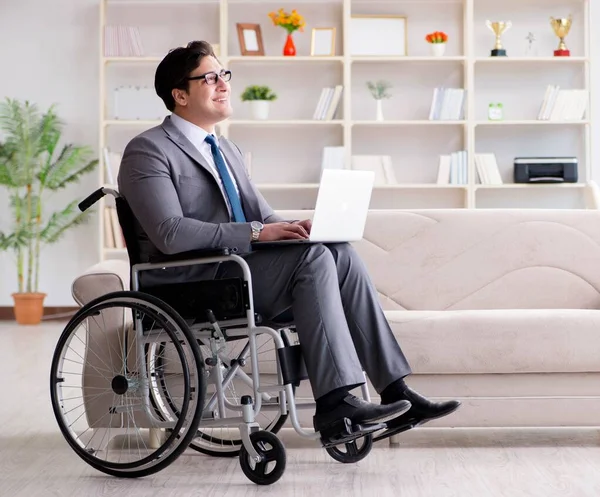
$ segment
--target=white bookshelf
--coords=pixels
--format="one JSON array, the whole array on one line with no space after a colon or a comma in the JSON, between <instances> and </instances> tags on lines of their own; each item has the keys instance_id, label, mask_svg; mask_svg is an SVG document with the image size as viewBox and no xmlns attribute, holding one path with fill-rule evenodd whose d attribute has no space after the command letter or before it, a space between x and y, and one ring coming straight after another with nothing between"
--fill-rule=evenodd
<instances>
[{"instance_id":1,"label":"white bookshelf","mask_svg":"<svg viewBox=\"0 0 600 497\"><path fill-rule=\"evenodd\" d=\"M124 85L153 85L155 67L169 49L199 38L219 45L221 62L233 71L232 90L233 117L219 126L220 133L234 140L243 151L252 153L252 178L275 209L314 208L324 146L345 146L345 167L349 167L354 154L390 154L398 184L375 186L372 198L372 208L588 207L596 188L591 179L591 140L593 123L589 108L582 121L544 121L536 119L547 85L590 90L590 0L323 0L277 1L247 0L100 0L100 33L108 23L138 26L145 51L142 57L104 57L103 36L100 40L100 147L121 152L128 141L139 132L160 123L162 119L119 119L112 110L113 88ZM354 14L406 15L408 27L407 56L353 56L348 52L350 18ZM579 182L575 184L513 184L512 161L517 156L577 156ZM442 86L464 88L467 93L464 120L432 121L428 119L434 88ZM286 31L272 25L267 12L281 8L298 10L308 22L304 33L294 33L298 54L294 57L281 56ZM238 97L249 84L268 84L280 97L271 106L269 121L253 120L248 106ZM436 184L439 156L460 150L468 151L467 184ZM237 37L236 22L260 23L266 56L241 56ZM323 86L345 86L335 119L327 121L311 119ZM334 56L309 56L312 27L336 27L336 52ZM495 153L504 184L498 185L479 184L476 171L475 153ZM550 28L549 16L566 17L571 13L575 24L566 39L571 57L551 56L559 41ZM384 121L375 121L375 104L366 87L366 80L390 80L392 98L384 101ZM511 20L514 27L501 37L509 57L489 57L495 38L485 25L485 19ZM451 36L444 57L431 57L424 35L441 29ZM491 101L504 103L504 120L488 121L487 106ZM530 30L536 35L537 56L527 55L525 37ZM125 253L117 248L103 249L103 258ZM100 184L106 184L104 167L100 167ZM99 233L104 247L102 215Z\"/></svg>"}]
</instances>

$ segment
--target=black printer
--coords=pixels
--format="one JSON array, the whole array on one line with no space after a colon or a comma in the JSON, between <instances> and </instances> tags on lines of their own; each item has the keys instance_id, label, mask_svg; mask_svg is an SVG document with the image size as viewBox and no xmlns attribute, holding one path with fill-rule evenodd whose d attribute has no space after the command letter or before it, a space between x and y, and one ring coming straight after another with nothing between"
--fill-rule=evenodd
<instances>
[{"instance_id":1,"label":"black printer","mask_svg":"<svg viewBox=\"0 0 600 497\"><path fill-rule=\"evenodd\" d=\"M569 183L575 183L578 179L578 162L576 157L518 157L514 159L514 183L558 183L562 182Z\"/></svg>"}]
</instances>

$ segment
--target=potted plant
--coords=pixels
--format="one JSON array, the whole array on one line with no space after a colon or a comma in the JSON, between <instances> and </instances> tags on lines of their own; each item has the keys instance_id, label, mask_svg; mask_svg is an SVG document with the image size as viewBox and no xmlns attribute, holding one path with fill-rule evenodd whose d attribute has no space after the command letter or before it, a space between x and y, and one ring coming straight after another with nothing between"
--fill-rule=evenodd
<instances>
[{"instance_id":1,"label":"potted plant","mask_svg":"<svg viewBox=\"0 0 600 497\"><path fill-rule=\"evenodd\" d=\"M306 23L303 16L298 13L295 9L288 13L281 8L277 12L270 12L268 15L271 19L274 25L283 27L288 32L283 51L283 56L296 56L296 49L292 35L298 29L301 33Z\"/></svg>"},{"instance_id":2,"label":"potted plant","mask_svg":"<svg viewBox=\"0 0 600 497\"><path fill-rule=\"evenodd\" d=\"M67 230L84 222L90 213L80 213L77 208L78 199L52 212L46 212L45 201L48 193L62 189L96 167L98 161L90 158L92 152L90 148L66 144L59 146L63 124L58 117L53 106L45 113L41 113L36 104L7 98L0 106L0 128L4 136L4 141L0 143L0 182L8 191L12 215L12 233L0 233L0 248L14 252L17 266L17 291L13 294L15 318L19 324L39 324L43 314L43 302L46 294L39 291L40 252L43 245L57 242Z\"/></svg>"},{"instance_id":3,"label":"potted plant","mask_svg":"<svg viewBox=\"0 0 600 497\"><path fill-rule=\"evenodd\" d=\"M264 120L268 119L269 111L269 103L277 98L277 95L267 86L252 85L245 88L241 96L241 100L250 102L252 115L254 119Z\"/></svg>"},{"instance_id":4,"label":"potted plant","mask_svg":"<svg viewBox=\"0 0 600 497\"><path fill-rule=\"evenodd\" d=\"M382 100L385 98L391 98L391 95L386 91L392 86L388 81L380 80L375 82L367 81L367 86L376 102L376 121L383 121Z\"/></svg>"},{"instance_id":5,"label":"potted plant","mask_svg":"<svg viewBox=\"0 0 600 497\"><path fill-rule=\"evenodd\" d=\"M445 51L446 43L448 40L448 36L445 32L437 31L426 35L425 40L431 45L432 55L438 57L444 55Z\"/></svg>"}]
</instances>

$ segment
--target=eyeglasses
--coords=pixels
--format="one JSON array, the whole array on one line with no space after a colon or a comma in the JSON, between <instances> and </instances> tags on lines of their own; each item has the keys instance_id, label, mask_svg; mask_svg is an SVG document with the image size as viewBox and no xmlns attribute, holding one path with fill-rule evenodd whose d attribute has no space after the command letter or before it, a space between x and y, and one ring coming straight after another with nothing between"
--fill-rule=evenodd
<instances>
[{"instance_id":1,"label":"eyeglasses","mask_svg":"<svg viewBox=\"0 0 600 497\"><path fill-rule=\"evenodd\" d=\"M224 81L227 82L231 79L231 70L221 70L221 72L217 74L216 72L209 72L198 76L188 77L187 76L186 80L199 80L204 79L207 85L211 85L216 84L219 77Z\"/></svg>"}]
</instances>

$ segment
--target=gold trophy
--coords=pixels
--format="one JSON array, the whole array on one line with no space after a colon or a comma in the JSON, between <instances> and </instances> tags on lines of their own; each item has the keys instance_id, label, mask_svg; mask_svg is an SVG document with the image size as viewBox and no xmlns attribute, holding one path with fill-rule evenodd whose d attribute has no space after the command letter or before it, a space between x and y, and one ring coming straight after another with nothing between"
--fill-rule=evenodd
<instances>
[{"instance_id":1,"label":"gold trophy","mask_svg":"<svg viewBox=\"0 0 600 497\"><path fill-rule=\"evenodd\" d=\"M554 56L570 56L570 50L568 50L565 44L564 39L569 32L572 24L572 15L569 15L569 19L561 18L556 19L552 17L550 19L550 23L557 37L559 37L560 41L558 49L554 51Z\"/></svg>"},{"instance_id":2,"label":"gold trophy","mask_svg":"<svg viewBox=\"0 0 600 497\"><path fill-rule=\"evenodd\" d=\"M488 20L486 23L487 27L496 35L496 43L494 49L491 50L491 56L506 56L507 54L505 49L503 48L501 40L501 35L505 32L512 27L512 22L508 21L497 21L493 22Z\"/></svg>"}]
</instances>

